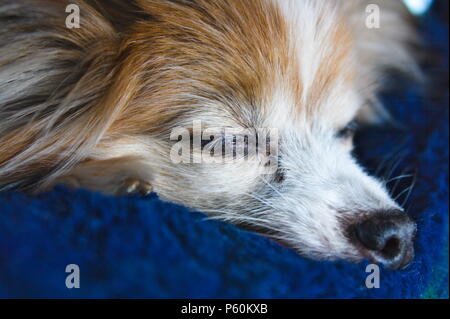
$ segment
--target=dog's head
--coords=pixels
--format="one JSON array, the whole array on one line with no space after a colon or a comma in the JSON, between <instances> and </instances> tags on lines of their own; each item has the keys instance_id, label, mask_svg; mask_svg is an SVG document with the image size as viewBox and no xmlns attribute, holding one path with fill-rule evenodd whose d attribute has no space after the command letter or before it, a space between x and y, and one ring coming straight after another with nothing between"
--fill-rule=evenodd
<instances>
[{"instance_id":1,"label":"dog's head","mask_svg":"<svg viewBox=\"0 0 450 319\"><path fill-rule=\"evenodd\" d=\"M151 175L153 187L162 198L204 211L212 216L261 232L279 240L307 256L315 258L357 260L368 257L394 268L405 266L413 257L412 239L416 228L378 180L365 173L351 155L355 119L370 113L365 105L374 95L372 83L378 73L372 61L389 64L384 56L377 59L376 52L391 54L379 49L376 42L366 47L358 45L344 13L328 1L261 0L257 1L227 0L173 0L167 1L137 0L132 2L139 14L134 21L125 14L121 21L110 23L98 12L87 6L85 1L75 1L83 7L83 28L71 30L64 28L63 20L47 27L52 32L34 34L35 48L19 42L28 37L17 35L17 41L27 48L26 59L5 60L24 70L24 75L5 82L10 86L2 123L4 130L11 128L5 143L0 143L0 177L7 176L11 186L27 184L42 177L43 166L52 173L48 181L78 161L133 156L143 158L151 169L132 168L141 171L139 177ZM46 25L47 1L39 2ZM42 51L41 45L56 35L52 46ZM18 99L16 83L23 87L25 96ZM74 65L83 67L75 72L62 72ZM121 15L122 5L106 16ZM372 50L372 55L362 56L357 50ZM56 16L65 11L58 7L51 12ZM393 50L398 57L405 57L401 50ZM37 65L39 70L26 71ZM94 173L91 181L100 179ZM39 62L21 64L34 59ZM236 130L227 135L227 128Z\"/></svg>"},{"instance_id":2,"label":"dog's head","mask_svg":"<svg viewBox=\"0 0 450 319\"><path fill-rule=\"evenodd\" d=\"M361 70L352 43L352 36L339 14L326 6L304 1L301 10L296 10L294 2L287 1L284 7L268 1L195 1L203 5L179 7L169 3L163 6L146 3L147 10L154 13L154 21L140 25L129 45L136 55L136 60L145 61L144 72L146 79L136 100L134 113L123 121L138 132L149 130L151 147L158 145L158 155L154 155L154 189L164 198L208 213L212 216L263 232L313 258L357 260L367 257L393 268L404 267L413 257L412 240L416 227L390 197L382 183L365 173L352 156L352 142L355 120L371 92L367 92L367 74ZM244 151L244 156L236 156L236 149L247 149L249 141L256 141L257 155ZM186 161L173 159L181 154L179 144L187 141L189 146L182 151L189 154ZM215 147L215 161L202 160L201 155ZM257 129L270 129L275 135L262 139ZM233 136L225 136L225 128L241 129Z\"/></svg>"}]
</instances>

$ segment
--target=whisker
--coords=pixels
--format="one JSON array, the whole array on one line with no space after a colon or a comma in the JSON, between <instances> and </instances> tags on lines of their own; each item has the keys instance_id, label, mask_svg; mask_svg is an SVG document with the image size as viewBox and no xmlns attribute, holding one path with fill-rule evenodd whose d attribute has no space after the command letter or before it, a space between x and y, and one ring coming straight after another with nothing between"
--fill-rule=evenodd
<instances>
[{"instance_id":1,"label":"whisker","mask_svg":"<svg viewBox=\"0 0 450 319\"><path fill-rule=\"evenodd\" d=\"M394 201L398 201L396 200L401 197L404 193L408 192L409 195L411 191L415 184L415 180L410 186L406 188L401 192L394 198ZM404 204L400 205L403 206L403 205Z\"/></svg>"},{"instance_id":2,"label":"whisker","mask_svg":"<svg viewBox=\"0 0 450 319\"><path fill-rule=\"evenodd\" d=\"M403 148L405 147L406 143L407 142L403 142L396 148L386 155L385 155L373 174L376 176L380 175L381 171L392 165L393 165L393 161L397 158L403 158L406 156L407 152Z\"/></svg>"},{"instance_id":3,"label":"whisker","mask_svg":"<svg viewBox=\"0 0 450 319\"><path fill-rule=\"evenodd\" d=\"M238 225L240 223L246 223L250 226L260 227L265 230L269 230L281 235L282 233L288 236L292 235L283 229L274 228L270 221L266 219L245 215L243 215L223 210L206 210L205 213L218 213L221 215L209 216L204 218L205 221L210 220L217 220L226 222L230 222ZM262 232L257 232L265 235L269 235ZM262 213L257 211L256 211L256 213Z\"/></svg>"},{"instance_id":4,"label":"whisker","mask_svg":"<svg viewBox=\"0 0 450 319\"><path fill-rule=\"evenodd\" d=\"M392 188L390 192L390 195L393 196L397 190L398 186L399 186L402 179L397 179L397 180ZM401 172L401 175L404 175L404 173L411 170L411 168L412 167L408 166ZM414 177L414 174L408 174L412 177Z\"/></svg>"},{"instance_id":5,"label":"whisker","mask_svg":"<svg viewBox=\"0 0 450 319\"><path fill-rule=\"evenodd\" d=\"M401 205L403 207L409 199L409 198L412 193L412 191L415 186L417 179L417 174L415 174L414 178L410 187L408 188L410 188L404 200Z\"/></svg>"},{"instance_id":6,"label":"whisker","mask_svg":"<svg viewBox=\"0 0 450 319\"><path fill-rule=\"evenodd\" d=\"M246 195L253 198L254 199L266 205L275 210L277 209L272 205L272 204L268 202L264 199L259 197L254 194L249 193L245 192L247 193L243 193Z\"/></svg>"},{"instance_id":7,"label":"whisker","mask_svg":"<svg viewBox=\"0 0 450 319\"><path fill-rule=\"evenodd\" d=\"M396 177L390 179L390 180L383 182L386 184L388 184L396 180L402 179L410 177L412 177L415 175L411 174L403 174L405 175L400 175Z\"/></svg>"},{"instance_id":8,"label":"whisker","mask_svg":"<svg viewBox=\"0 0 450 319\"><path fill-rule=\"evenodd\" d=\"M404 159L404 155L403 157L398 158L393 164L390 169L388 173L385 175L386 179L390 179L396 170Z\"/></svg>"},{"instance_id":9,"label":"whisker","mask_svg":"<svg viewBox=\"0 0 450 319\"><path fill-rule=\"evenodd\" d=\"M288 198L274 187L273 185L263 178L261 178L269 187L277 193L280 197L289 202L290 201L289 198Z\"/></svg>"}]
</instances>

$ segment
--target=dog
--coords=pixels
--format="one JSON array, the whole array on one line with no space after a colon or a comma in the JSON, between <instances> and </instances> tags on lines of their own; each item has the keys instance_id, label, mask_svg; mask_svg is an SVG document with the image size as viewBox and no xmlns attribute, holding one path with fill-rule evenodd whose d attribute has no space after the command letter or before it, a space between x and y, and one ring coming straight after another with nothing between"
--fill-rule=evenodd
<instances>
[{"instance_id":1,"label":"dog","mask_svg":"<svg viewBox=\"0 0 450 319\"><path fill-rule=\"evenodd\" d=\"M410 16L401 1L363 0L338 1L320 0L104 0L3 0L0 5L0 186L2 190L46 191L58 183L114 195L155 192L163 199L258 232L277 240L307 257L320 260L343 260L358 262L366 258L392 269L402 269L412 261L414 254L413 241L417 226L389 195L384 183L365 172L352 155L355 124L381 124L391 118L377 98L389 70L396 70L411 78L420 77L420 71L411 47L419 41ZM256 149L265 149L276 141L276 150L260 152L256 160L248 161L248 154L229 161L194 162L173 160L173 148L180 140L174 129L187 129L191 160L204 146L204 134L193 138L195 121L201 121L203 128L245 128L247 136L257 138ZM236 146L236 140L217 133L214 144L223 150L230 144ZM258 128L271 128L277 136L260 140L256 133ZM79 27L68 24L71 15L70 6L79 10ZM379 13L379 25L368 25L370 15ZM225 152L217 158L226 160L231 154ZM276 167L269 171L260 170L266 166Z\"/></svg>"}]
</instances>

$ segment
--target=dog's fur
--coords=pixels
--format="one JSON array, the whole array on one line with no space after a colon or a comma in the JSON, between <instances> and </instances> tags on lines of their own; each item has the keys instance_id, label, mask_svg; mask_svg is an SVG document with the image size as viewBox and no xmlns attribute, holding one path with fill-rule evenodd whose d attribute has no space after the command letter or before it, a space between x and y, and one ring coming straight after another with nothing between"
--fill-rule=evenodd
<instances>
[{"instance_id":1,"label":"dog's fur","mask_svg":"<svg viewBox=\"0 0 450 319\"><path fill-rule=\"evenodd\" d=\"M316 258L358 260L364 256L347 238L342 221L357 220L375 211L399 209L382 184L366 174L351 157L352 139L337 134L355 118L364 122L380 122L388 116L375 98L387 69L396 69L415 76L419 73L408 45L416 40L407 12L400 1L364 0L137 0L131 1L101 0L3 0L0 4L0 186L3 190L18 189L41 191L59 183L115 194L122 192L127 181L132 180L151 186L163 199L182 204L234 223L253 227L282 240L303 254ZM176 127L192 127L192 120L201 120L207 126L258 128L263 127L277 128L279 132L279 170L270 176L259 176L254 163L243 161L225 164L174 164L169 158L171 130ZM70 29L65 26L66 6L71 3L79 5L81 12L81 29ZM381 9L380 29L366 28L366 5L376 2Z\"/></svg>"}]
</instances>

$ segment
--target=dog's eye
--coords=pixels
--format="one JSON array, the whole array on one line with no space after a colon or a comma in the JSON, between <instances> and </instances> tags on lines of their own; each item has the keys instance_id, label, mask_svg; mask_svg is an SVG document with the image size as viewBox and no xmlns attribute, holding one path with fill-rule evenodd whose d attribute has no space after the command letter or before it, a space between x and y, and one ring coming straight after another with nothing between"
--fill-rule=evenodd
<instances>
[{"instance_id":1,"label":"dog's eye","mask_svg":"<svg viewBox=\"0 0 450 319\"><path fill-rule=\"evenodd\" d=\"M283 169L279 168L276 172L274 178L274 182L280 184L280 183L284 182L285 178L285 171Z\"/></svg>"},{"instance_id":2,"label":"dog's eye","mask_svg":"<svg viewBox=\"0 0 450 319\"><path fill-rule=\"evenodd\" d=\"M357 125L356 121L351 121L347 126L342 129L338 131L337 136L338 138L343 139L349 139L353 137L355 133L358 128L358 123Z\"/></svg>"}]
</instances>

